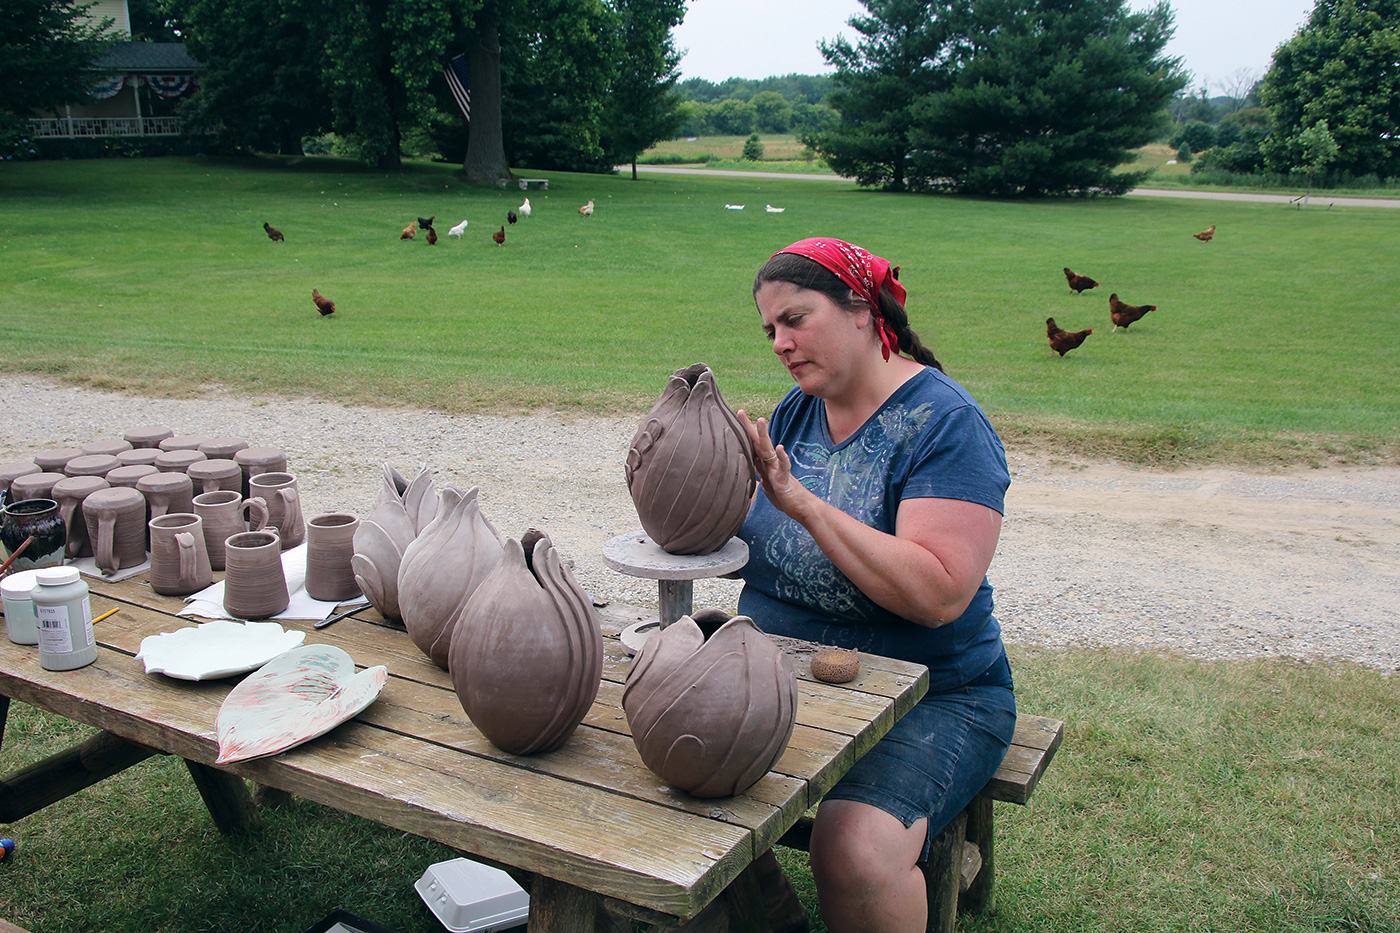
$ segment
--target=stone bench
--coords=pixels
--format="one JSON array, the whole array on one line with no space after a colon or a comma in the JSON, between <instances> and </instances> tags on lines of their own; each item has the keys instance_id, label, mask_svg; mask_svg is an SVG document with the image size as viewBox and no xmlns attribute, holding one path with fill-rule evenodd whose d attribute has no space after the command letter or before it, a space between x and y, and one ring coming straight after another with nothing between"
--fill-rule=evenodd
<instances>
[{"instance_id":1,"label":"stone bench","mask_svg":"<svg viewBox=\"0 0 1400 933\"><path fill-rule=\"evenodd\" d=\"M933 840L927 861L920 864L926 880L929 906L928 933L952 933L959 910L976 913L988 910L993 906L994 862L993 804L997 801L1026 805L1062 741L1064 724L1056 719L1020 714L1012 743L999 769L973 802ZM813 818L804 815L777 843L808 852Z\"/></svg>"}]
</instances>

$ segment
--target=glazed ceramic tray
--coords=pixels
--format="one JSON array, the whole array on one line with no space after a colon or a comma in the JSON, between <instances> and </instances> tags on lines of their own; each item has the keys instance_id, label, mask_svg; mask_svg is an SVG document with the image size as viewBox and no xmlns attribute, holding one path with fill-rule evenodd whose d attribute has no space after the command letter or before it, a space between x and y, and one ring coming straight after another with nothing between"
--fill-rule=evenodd
<instances>
[{"instance_id":1,"label":"glazed ceramic tray","mask_svg":"<svg viewBox=\"0 0 1400 933\"><path fill-rule=\"evenodd\" d=\"M273 622L238 622L215 620L194 627L147 637L142 640L136 659L144 661L146 673L161 673L172 678L195 681L221 678L255 670L279 655L303 644L305 632L284 630L280 624Z\"/></svg>"},{"instance_id":2,"label":"glazed ceramic tray","mask_svg":"<svg viewBox=\"0 0 1400 933\"><path fill-rule=\"evenodd\" d=\"M387 668L381 664L357 673L354 661L343 649L329 645L311 645L294 649L275 658L231 690L219 710L216 725L219 752L216 765L273 755L322 735L367 708L377 698L387 682Z\"/></svg>"}]
</instances>

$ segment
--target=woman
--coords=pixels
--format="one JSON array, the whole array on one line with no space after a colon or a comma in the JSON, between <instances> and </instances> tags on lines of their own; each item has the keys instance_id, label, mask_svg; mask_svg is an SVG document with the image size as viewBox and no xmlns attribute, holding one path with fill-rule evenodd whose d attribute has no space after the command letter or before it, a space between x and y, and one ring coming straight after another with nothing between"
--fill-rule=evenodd
<instances>
[{"instance_id":1,"label":"woman","mask_svg":"<svg viewBox=\"0 0 1400 933\"><path fill-rule=\"evenodd\" d=\"M971 396L951 379L910 328L904 308L905 292L888 262L856 246L832 238L811 238L775 253L755 277L754 294L765 334L797 383L768 419L741 416L749 430L761 487L740 534L751 550L738 610L768 632L923 663L931 670L929 694L828 793L819 807L811 839L811 862L824 921L832 931L924 930L928 910L924 880L917 867L932 840L971 800L1000 765L1016 724L1012 682L985 575L996 547L1009 477L1001 442Z\"/></svg>"}]
</instances>

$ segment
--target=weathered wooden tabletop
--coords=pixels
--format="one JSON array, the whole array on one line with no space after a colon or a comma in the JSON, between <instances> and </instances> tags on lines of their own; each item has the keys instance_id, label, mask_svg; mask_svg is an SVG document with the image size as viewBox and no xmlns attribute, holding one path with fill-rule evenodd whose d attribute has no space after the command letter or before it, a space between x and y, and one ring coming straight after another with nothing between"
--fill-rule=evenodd
<instances>
[{"instance_id":1,"label":"weathered wooden tabletop","mask_svg":"<svg viewBox=\"0 0 1400 933\"><path fill-rule=\"evenodd\" d=\"M467 719L446 672L433 665L403 632L369 609L319 631L308 621L283 623L307 631L307 644L328 643L344 648L360 667L385 664L391 676L379 699L358 717L303 745L273 757L225 766L223 770L437 841L464 853L548 879L534 899L549 889L600 897L611 907L656 922L693 917L728 887L757 855L769 848L927 690L927 671L920 665L863 655L859 677L836 687L811 679L803 652L791 654L800 680L798 719L789 747L774 769L741 796L702 800L670 788L643 765L628 733L620 698L629 662L617 638L622 628L655 612L626 605L600 608L606 655L601 690L585 721L560 750L523 758L494 748ZM97 625L98 662L72 672L50 672L40 667L36 649L0 640L0 694L206 766L216 758L215 717L235 679L191 683L147 673L134 657L143 637L195 625L195 619L174 616L183 603L153 593L142 576L115 585L90 580L94 616L116 606L123 610Z\"/></svg>"}]
</instances>

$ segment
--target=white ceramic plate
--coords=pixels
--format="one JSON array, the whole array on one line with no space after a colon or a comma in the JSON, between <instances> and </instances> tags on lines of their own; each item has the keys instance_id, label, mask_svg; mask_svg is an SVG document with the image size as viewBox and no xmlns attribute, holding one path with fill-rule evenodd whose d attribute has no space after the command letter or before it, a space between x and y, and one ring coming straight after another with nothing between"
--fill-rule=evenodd
<instances>
[{"instance_id":1,"label":"white ceramic plate","mask_svg":"<svg viewBox=\"0 0 1400 933\"><path fill-rule=\"evenodd\" d=\"M306 636L304 632L286 630L276 622L239 622L216 620L193 627L146 637L142 641L136 658L144 662L146 673L161 673L176 679L196 681L226 677L255 670L273 658L302 644Z\"/></svg>"}]
</instances>

